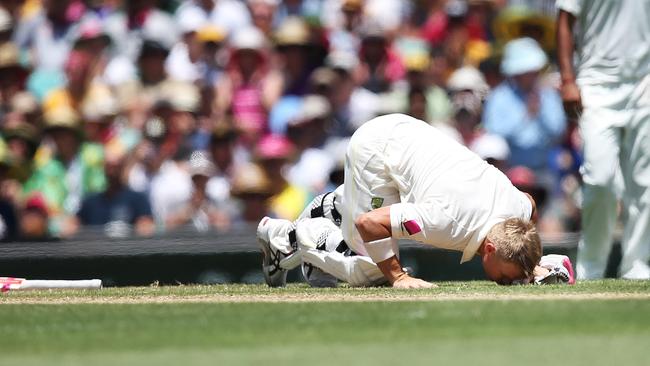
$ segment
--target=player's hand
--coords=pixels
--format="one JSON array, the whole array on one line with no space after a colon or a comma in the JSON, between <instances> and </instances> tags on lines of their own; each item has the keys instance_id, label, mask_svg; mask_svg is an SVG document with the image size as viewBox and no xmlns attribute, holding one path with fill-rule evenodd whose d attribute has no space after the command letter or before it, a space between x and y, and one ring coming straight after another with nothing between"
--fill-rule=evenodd
<instances>
[{"instance_id":1,"label":"player's hand","mask_svg":"<svg viewBox=\"0 0 650 366\"><path fill-rule=\"evenodd\" d=\"M582 105L580 92L579 88L575 82L566 82L562 84L560 90L564 109L566 114L568 118L573 119L577 119L582 113Z\"/></svg>"},{"instance_id":2,"label":"player's hand","mask_svg":"<svg viewBox=\"0 0 650 366\"><path fill-rule=\"evenodd\" d=\"M432 283L416 278L410 276L405 274L395 280L392 285L395 288L409 289L430 288L438 287Z\"/></svg>"}]
</instances>

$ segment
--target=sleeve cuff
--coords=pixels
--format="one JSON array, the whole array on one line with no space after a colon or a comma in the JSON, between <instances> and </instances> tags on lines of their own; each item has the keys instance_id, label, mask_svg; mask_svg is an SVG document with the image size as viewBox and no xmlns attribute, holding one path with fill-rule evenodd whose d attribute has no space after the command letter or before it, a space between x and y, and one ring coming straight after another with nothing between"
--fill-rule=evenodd
<instances>
[{"instance_id":1,"label":"sleeve cuff","mask_svg":"<svg viewBox=\"0 0 650 366\"><path fill-rule=\"evenodd\" d=\"M581 4L578 2L574 0L558 0L555 5L556 9L565 11L572 14L572 15L577 16L580 14L581 8Z\"/></svg>"},{"instance_id":2,"label":"sleeve cuff","mask_svg":"<svg viewBox=\"0 0 650 366\"><path fill-rule=\"evenodd\" d=\"M363 243L369 256L375 263L381 262L392 257L397 254L394 252L392 243L394 239L390 237L388 238Z\"/></svg>"}]
</instances>

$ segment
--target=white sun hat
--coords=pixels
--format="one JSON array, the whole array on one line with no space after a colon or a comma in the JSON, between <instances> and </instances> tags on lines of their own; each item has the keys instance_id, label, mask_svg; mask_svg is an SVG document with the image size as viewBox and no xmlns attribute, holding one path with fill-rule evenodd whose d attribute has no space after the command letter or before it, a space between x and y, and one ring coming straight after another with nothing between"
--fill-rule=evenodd
<instances>
[{"instance_id":1,"label":"white sun hat","mask_svg":"<svg viewBox=\"0 0 650 366\"><path fill-rule=\"evenodd\" d=\"M501 65L501 70L504 75L509 76L513 76L540 70L547 64L548 58L537 42L531 38L526 37L513 40L509 42L505 45L503 59Z\"/></svg>"}]
</instances>

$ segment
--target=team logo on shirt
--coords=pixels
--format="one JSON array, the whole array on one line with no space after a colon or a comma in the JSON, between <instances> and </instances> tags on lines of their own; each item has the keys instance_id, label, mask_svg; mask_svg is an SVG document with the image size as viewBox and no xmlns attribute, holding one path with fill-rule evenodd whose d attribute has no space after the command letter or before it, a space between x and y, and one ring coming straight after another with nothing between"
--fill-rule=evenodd
<instances>
[{"instance_id":1,"label":"team logo on shirt","mask_svg":"<svg viewBox=\"0 0 650 366\"><path fill-rule=\"evenodd\" d=\"M371 206L373 209L377 209L383 206L384 199L380 197L373 197L371 200Z\"/></svg>"}]
</instances>

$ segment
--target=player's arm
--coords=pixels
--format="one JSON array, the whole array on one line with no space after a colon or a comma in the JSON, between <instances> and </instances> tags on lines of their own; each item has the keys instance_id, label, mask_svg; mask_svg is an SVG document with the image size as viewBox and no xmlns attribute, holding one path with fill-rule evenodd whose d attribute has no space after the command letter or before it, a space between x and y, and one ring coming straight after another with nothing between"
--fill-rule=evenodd
<instances>
[{"instance_id":1,"label":"player's arm","mask_svg":"<svg viewBox=\"0 0 650 366\"><path fill-rule=\"evenodd\" d=\"M359 233L370 256L392 286L398 288L424 288L433 287L433 284L410 276L403 271L400 261L392 249L392 234L390 212L390 206L380 208L358 216L355 221L355 225Z\"/></svg>"},{"instance_id":2,"label":"player's arm","mask_svg":"<svg viewBox=\"0 0 650 366\"><path fill-rule=\"evenodd\" d=\"M575 45L572 30L575 20L575 15L561 9L558 13L556 33L557 43L557 56L561 79L561 94L565 111L569 118L577 118L582 112L582 106L580 92L576 82L576 77L573 65L573 56Z\"/></svg>"}]
</instances>

